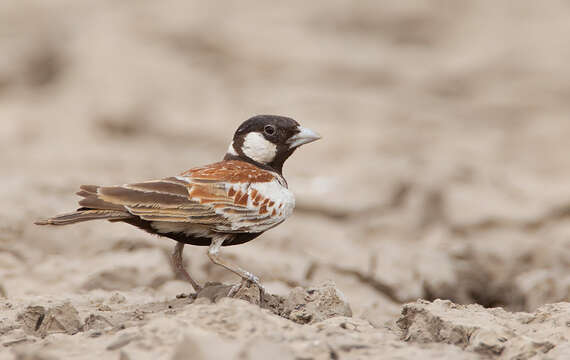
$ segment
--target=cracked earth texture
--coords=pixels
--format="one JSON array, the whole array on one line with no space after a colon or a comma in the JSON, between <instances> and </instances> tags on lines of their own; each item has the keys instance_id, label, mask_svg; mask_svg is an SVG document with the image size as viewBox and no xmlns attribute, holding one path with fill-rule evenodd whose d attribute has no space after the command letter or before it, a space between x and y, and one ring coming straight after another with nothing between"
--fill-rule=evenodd
<instances>
[{"instance_id":1,"label":"cracked earth texture","mask_svg":"<svg viewBox=\"0 0 570 360\"><path fill-rule=\"evenodd\" d=\"M330 1L246 2L31 0L0 3L0 359L220 359L379 359L567 358L570 323L570 92L570 26L567 3L556 1ZM223 254L258 275L271 296L261 309L256 289L245 288L237 300L222 297L225 288L239 279L209 262L204 248L185 247L185 259L191 274L202 283L213 282L201 296L188 298L189 286L174 276L167 258L174 244L122 224L90 223L55 229L33 226L34 219L75 208L78 185L123 183L165 177L221 158L238 123L260 112L287 115L322 134L323 139L300 150L286 163L284 173L297 198L296 212L285 223L246 245L224 249Z\"/></svg>"}]
</instances>

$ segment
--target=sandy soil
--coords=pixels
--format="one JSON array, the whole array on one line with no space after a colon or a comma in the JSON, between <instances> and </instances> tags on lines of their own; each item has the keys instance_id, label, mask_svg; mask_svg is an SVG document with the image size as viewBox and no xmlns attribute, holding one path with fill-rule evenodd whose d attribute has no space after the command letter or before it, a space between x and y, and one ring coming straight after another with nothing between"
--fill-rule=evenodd
<instances>
[{"instance_id":1,"label":"sandy soil","mask_svg":"<svg viewBox=\"0 0 570 360\"><path fill-rule=\"evenodd\" d=\"M0 2L0 359L215 359L223 357L241 359L342 359L419 358L424 359L533 358L564 359L570 351L570 139L569 5L561 1L296 1L272 4L261 1L197 1L28 0ZM224 250L225 255L260 276L271 295L261 308L255 289L245 289L238 300L222 297L227 287L213 284L202 296L188 296L189 286L173 275L168 258L174 244L121 224L91 223L51 230L31 225L34 219L73 209L79 184L114 184L168 176L221 158L238 123L259 112L288 115L322 134L325 139L300 150L286 164L285 175L298 200L295 214L282 225L250 243ZM203 248L186 247L185 257L191 273L202 282L235 284L235 276L209 263Z\"/></svg>"}]
</instances>

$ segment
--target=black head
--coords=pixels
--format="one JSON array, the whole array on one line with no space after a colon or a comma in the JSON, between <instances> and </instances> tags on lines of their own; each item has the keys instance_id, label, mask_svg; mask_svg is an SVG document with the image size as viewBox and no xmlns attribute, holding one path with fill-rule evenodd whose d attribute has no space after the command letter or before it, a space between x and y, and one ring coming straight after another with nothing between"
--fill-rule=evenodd
<instances>
[{"instance_id":1,"label":"black head","mask_svg":"<svg viewBox=\"0 0 570 360\"><path fill-rule=\"evenodd\" d=\"M235 133L232 142L224 159L228 160L237 159L253 163L262 167L268 167L280 173L282 172L283 163L299 146L320 139L320 136L311 130L301 127L298 122L290 118L273 115L259 115L249 119L242 123Z\"/></svg>"}]
</instances>

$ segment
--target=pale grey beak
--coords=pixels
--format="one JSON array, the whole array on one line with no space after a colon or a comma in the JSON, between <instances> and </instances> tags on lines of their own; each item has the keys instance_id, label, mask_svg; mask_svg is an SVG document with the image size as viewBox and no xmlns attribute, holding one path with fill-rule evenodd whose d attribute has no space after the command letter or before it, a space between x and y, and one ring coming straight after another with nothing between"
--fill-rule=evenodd
<instances>
[{"instance_id":1,"label":"pale grey beak","mask_svg":"<svg viewBox=\"0 0 570 360\"><path fill-rule=\"evenodd\" d=\"M289 148L292 149L305 144L321 139L321 136L317 133L307 128L302 127L298 126L299 133L296 134L287 140L287 144L289 144Z\"/></svg>"}]
</instances>

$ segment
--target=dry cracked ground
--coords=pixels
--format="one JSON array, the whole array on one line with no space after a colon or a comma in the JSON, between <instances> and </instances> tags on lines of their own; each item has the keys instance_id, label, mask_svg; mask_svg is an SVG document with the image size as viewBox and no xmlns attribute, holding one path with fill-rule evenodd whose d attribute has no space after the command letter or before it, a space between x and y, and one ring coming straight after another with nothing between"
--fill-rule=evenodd
<instances>
[{"instance_id":1,"label":"dry cracked ground","mask_svg":"<svg viewBox=\"0 0 570 360\"><path fill-rule=\"evenodd\" d=\"M570 74L567 64L570 54L570 6L566 1L346 1L195 1L27 0L0 2L0 336L0 359L219 359L567 359L570 352ZM189 285L174 276L167 258L174 244L119 224L87 223L67 228L50 229L34 227L32 220L74 208L79 184L115 184L173 175L191 167L220 160L237 125L252 114L271 113L291 116L323 135L323 140L303 148L287 162L284 173L297 197L297 211L287 222L249 243L223 250L225 255L260 276L268 291L261 304L258 289L246 286L234 300L222 295L239 279L210 263L203 248L186 247L185 260L192 275L209 286L199 294L189 294Z\"/></svg>"}]
</instances>

